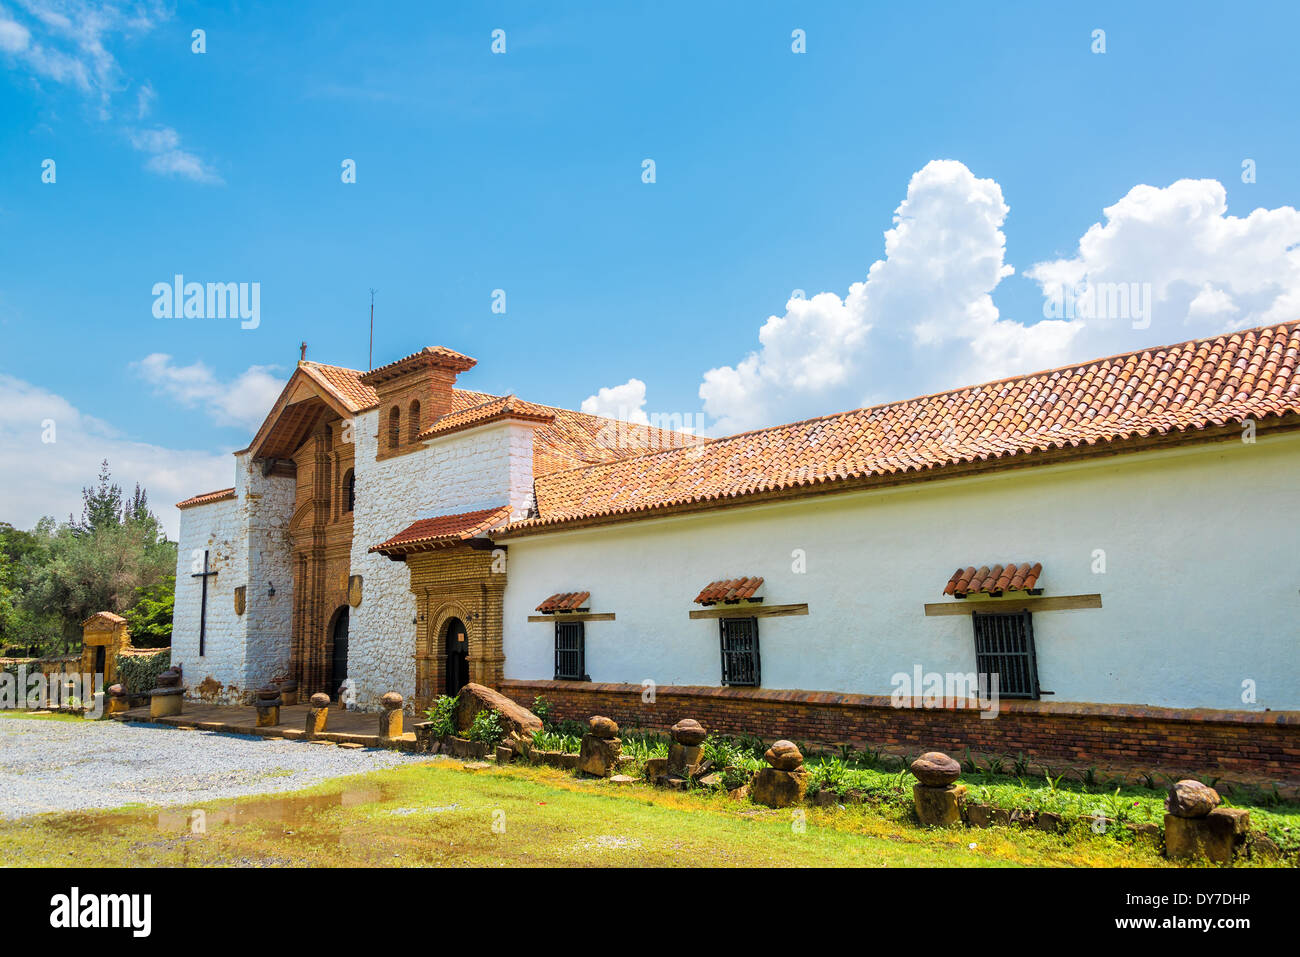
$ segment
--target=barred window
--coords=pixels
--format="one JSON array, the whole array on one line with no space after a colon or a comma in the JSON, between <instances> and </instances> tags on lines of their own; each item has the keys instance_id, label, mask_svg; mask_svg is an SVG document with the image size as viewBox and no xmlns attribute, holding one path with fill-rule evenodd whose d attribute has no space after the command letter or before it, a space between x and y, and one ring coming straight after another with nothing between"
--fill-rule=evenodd
<instances>
[{"instance_id":1,"label":"barred window","mask_svg":"<svg viewBox=\"0 0 1300 957\"><path fill-rule=\"evenodd\" d=\"M1028 611L1013 613L984 613L976 611L972 613L976 649L977 671L981 682L991 695L993 684L989 675L997 674L999 697L1037 699L1040 695L1031 617Z\"/></svg>"},{"instance_id":2,"label":"barred window","mask_svg":"<svg viewBox=\"0 0 1300 957\"><path fill-rule=\"evenodd\" d=\"M557 620L555 624L555 680L586 680L585 670L584 623L580 621L561 621Z\"/></svg>"},{"instance_id":3,"label":"barred window","mask_svg":"<svg viewBox=\"0 0 1300 957\"><path fill-rule=\"evenodd\" d=\"M719 618L721 634L722 684L736 686L760 686L760 662L757 618Z\"/></svg>"}]
</instances>

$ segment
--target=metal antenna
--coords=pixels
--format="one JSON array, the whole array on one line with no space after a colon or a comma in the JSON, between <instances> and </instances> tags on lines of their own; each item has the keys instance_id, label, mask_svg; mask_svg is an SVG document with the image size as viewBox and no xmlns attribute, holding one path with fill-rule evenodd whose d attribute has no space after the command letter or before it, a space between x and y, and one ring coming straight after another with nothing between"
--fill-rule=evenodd
<instances>
[{"instance_id":1,"label":"metal antenna","mask_svg":"<svg viewBox=\"0 0 1300 957\"><path fill-rule=\"evenodd\" d=\"M370 338L368 362L368 370L373 370L373 348L374 326L374 297L376 289L370 288Z\"/></svg>"}]
</instances>

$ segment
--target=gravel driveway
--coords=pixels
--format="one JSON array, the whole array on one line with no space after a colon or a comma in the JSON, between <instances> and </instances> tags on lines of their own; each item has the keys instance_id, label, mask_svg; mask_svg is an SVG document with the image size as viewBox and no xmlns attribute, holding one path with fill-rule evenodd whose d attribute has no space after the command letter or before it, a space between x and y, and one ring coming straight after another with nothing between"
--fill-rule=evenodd
<instances>
[{"instance_id":1,"label":"gravel driveway","mask_svg":"<svg viewBox=\"0 0 1300 957\"><path fill-rule=\"evenodd\" d=\"M386 768L428 757L387 750L352 750L277 739L175 729L167 726L103 721L70 722L0 717L0 819L12 819L43 812L119 807L124 804L173 805L304 788L329 778Z\"/></svg>"}]
</instances>

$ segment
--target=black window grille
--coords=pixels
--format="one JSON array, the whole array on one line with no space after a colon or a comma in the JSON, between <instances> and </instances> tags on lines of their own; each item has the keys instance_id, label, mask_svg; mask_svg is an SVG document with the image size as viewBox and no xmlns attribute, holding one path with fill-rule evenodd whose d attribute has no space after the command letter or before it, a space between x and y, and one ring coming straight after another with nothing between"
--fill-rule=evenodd
<instances>
[{"instance_id":1,"label":"black window grille","mask_svg":"<svg viewBox=\"0 0 1300 957\"><path fill-rule=\"evenodd\" d=\"M736 686L760 686L760 665L759 642L757 618L719 618L721 631L722 684Z\"/></svg>"},{"instance_id":2,"label":"black window grille","mask_svg":"<svg viewBox=\"0 0 1300 957\"><path fill-rule=\"evenodd\" d=\"M585 680L584 623L580 621L557 621L555 625L555 680Z\"/></svg>"},{"instance_id":3,"label":"black window grille","mask_svg":"<svg viewBox=\"0 0 1300 957\"><path fill-rule=\"evenodd\" d=\"M977 672L986 694L992 694L993 684L989 675L997 674L998 680L997 690L1000 697L1038 699L1040 695L1031 617L1029 610L1016 613L972 613L976 648Z\"/></svg>"}]
</instances>

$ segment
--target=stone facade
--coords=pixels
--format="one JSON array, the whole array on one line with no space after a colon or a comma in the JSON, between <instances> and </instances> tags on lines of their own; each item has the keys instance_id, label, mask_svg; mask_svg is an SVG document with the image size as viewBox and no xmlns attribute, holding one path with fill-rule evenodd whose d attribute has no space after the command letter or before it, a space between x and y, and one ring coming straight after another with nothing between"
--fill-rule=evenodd
<instances>
[{"instance_id":1,"label":"stone facade","mask_svg":"<svg viewBox=\"0 0 1300 957\"><path fill-rule=\"evenodd\" d=\"M272 475L267 476L244 455L236 455L236 485L233 497L183 510L179 540L171 662L183 665L189 696L224 703L248 703L254 690L289 666L293 596L288 529L294 503L294 480ZM199 654L202 584L194 574L203 570L204 550L215 577L209 577L203 655ZM235 590L245 586L244 613L236 611Z\"/></svg>"}]
</instances>

